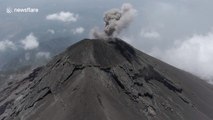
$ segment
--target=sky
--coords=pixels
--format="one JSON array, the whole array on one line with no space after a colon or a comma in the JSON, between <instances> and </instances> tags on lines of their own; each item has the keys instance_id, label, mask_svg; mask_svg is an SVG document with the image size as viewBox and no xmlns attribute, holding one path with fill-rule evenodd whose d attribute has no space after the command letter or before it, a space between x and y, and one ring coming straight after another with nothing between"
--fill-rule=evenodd
<instances>
[{"instance_id":1,"label":"sky","mask_svg":"<svg viewBox=\"0 0 213 120\"><path fill-rule=\"evenodd\" d=\"M40 0L9 0L5 1L0 1L0 32L0 68L4 70L4 65L21 54L24 54L20 60L30 60L30 58L43 58L48 59L57 53L52 49L47 49L47 46L59 46L64 49L73 43L79 41L84 38L88 38L91 30L96 26L102 29L104 25L103 18L104 13L110 9L115 8L120 8L125 3L130 3L137 11L135 18L127 29L122 32L119 36L121 38L143 52L158 58L168 63L186 71L188 71L213 83L213 21L212 13L213 9L213 0L139 0L121 0L117 1L113 0L89 0L85 1L81 0L52 0L52 2ZM38 13L6 13L7 8L30 8L38 8ZM70 38L65 40L63 42L63 38Z\"/></svg>"}]
</instances>

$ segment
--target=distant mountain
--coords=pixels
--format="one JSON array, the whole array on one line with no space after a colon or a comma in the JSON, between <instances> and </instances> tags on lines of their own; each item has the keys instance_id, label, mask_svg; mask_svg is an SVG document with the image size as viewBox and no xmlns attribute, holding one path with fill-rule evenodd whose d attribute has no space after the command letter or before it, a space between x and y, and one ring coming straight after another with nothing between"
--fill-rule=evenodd
<instances>
[{"instance_id":1,"label":"distant mountain","mask_svg":"<svg viewBox=\"0 0 213 120\"><path fill-rule=\"evenodd\" d=\"M213 87L202 80L188 73L171 66L144 53L137 50L123 41L117 38L106 40L93 40L85 39L71 46L65 51L58 55L44 67L36 69L26 78L9 84L7 88L3 89L0 93L0 119L5 120L148 120L213 120Z\"/></svg>"}]
</instances>

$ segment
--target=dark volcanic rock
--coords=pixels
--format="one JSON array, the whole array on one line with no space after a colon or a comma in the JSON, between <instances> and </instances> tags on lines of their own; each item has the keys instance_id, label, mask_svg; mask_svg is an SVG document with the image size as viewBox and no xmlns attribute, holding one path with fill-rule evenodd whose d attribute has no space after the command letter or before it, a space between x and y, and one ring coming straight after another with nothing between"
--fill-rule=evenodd
<instances>
[{"instance_id":1,"label":"dark volcanic rock","mask_svg":"<svg viewBox=\"0 0 213 120\"><path fill-rule=\"evenodd\" d=\"M51 62L42 68L37 69L24 80L11 86L1 92L1 96L0 113L0 119L5 120L91 120L176 120L213 120L213 88L202 80L190 74L175 68L143 53L135 49L121 40L117 39L111 39L106 41L100 40L83 40L70 47L64 52L55 57ZM11 95L5 96L8 90Z\"/></svg>"}]
</instances>

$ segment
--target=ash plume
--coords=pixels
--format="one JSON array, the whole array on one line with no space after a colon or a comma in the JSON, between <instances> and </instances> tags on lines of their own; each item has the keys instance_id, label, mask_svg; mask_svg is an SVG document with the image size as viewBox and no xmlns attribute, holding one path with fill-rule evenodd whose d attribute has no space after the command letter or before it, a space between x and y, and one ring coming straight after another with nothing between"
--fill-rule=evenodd
<instances>
[{"instance_id":1,"label":"ash plume","mask_svg":"<svg viewBox=\"0 0 213 120\"><path fill-rule=\"evenodd\" d=\"M119 35L122 31L123 30L128 27L133 20L133 19L136 15L136 9L134 9L132 5L128 3L124 3L120 9L112 9L108 11L104 14L104 18L105 26L103 32L100 32L100 29L97 27L93 28L91 31L91 36L92 38L101 39L106 39L111 37L115 37Z\"/></svg>"}]
</instances>

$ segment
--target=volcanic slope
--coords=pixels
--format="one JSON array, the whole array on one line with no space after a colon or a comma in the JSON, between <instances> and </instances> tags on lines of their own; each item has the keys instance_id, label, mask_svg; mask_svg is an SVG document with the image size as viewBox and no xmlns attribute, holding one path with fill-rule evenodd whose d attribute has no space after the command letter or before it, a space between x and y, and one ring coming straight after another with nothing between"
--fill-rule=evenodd
<instances>
[{"instance_id":1,"label":"volcanic slope","mask_svg":"<svg viewBox=\"0 0 213 120\"><path fill-rule=\"evenodd\" d=\"M106 40L86 39L74 44L65 51L57 56L45 66L37 69L26 78L18 82L15 82L0 92L0 119L5 120L213 120L213 87L197 77L171 66L144 53L137 50L123 41L117 38Z\"/></svg>"}]
</instances>

